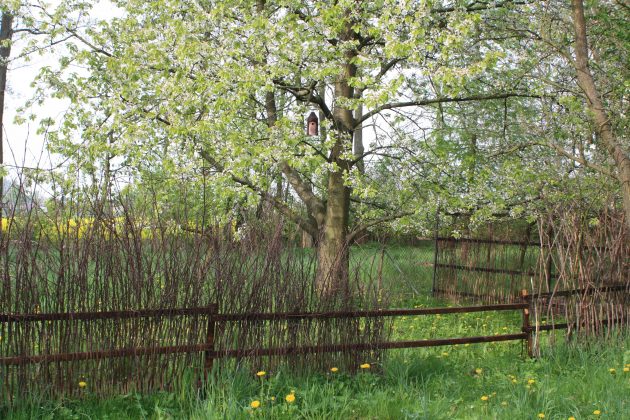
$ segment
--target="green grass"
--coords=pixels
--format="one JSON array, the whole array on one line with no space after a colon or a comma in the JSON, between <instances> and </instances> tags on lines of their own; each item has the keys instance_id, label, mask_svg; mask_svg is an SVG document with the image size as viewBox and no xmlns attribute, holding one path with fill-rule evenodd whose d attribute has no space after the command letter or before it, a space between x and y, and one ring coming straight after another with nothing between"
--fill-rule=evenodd
<instances>
[{"instance_id":1,"label":"green grass","mask_svg":"<svg viewBox=\"0 0 630 420\"><path fill-rule=\"evenodd\" d=\"M394 302L408 301L419 296L426 296L431 293L433 276L434 243L430 241L424 241L415 246L397 245L389 245L385 248L385 252L381 254L381 245L377 243L369 243L362 245L356 245L351 248L351 267L359 267L364 278L376 279L382 259L382 272L383 286Z\"/></svg>"},{"instance_id":2,"label":"green grass","mask_svg":"<svg viewBox=\"0 0 630 420\"><path fill-rule=\"evenodd\" d=\"M99 400L89 392L89 382L84 399L45 402L34 398L17 404L12 410L0 409L0 418L17 419L151 418L236 419L244 418L294 419L537 419L540 412L548 419L592 419L596 418L619 419L630 418L630 374L623 371L625 365L630 363L630 338L622 336L588 344L565 343L560 332L554 346L548 345L549 335L543 335L542 358L527 359L520 342L494 343L389 351L384 362L369 360L371 368L354 375L347 372L301 372L268 371L262 379L255 375L255 370L267 370L265 366L219 372L206 394L202 395L192 387L173 392L148 395L128 395ZM405 317L396 321L393 339L400 340L516 332L521 324L518 312L492 312L460 315ZM437 303L428 298L410 302L416 306L432 306ZM285 397L295 391L295 403L286 403ZM254 401L260 401L260 407L254 409L249 406ZM596 410L602 411L598 417L592 413Z\"/></svg>"},{"instance_id":3,"label":"green grass","mask_svg":"<svg viewBox=\"0 0 630 420\"><path fill-rule=\"evenodd\" d=\"M630 336L619 336L600 342L593 340L589 343L566 343L560 331L552 347L548 333L542 335L542 358L527 359L521 342L493 343L388 351L384 360L364 360L372 366L355 374L340 369L336 374L329 371L301 372L271 371L265 366L217 371L214 381L203 395L191 385L175 392L146 395L132 394L102 399L91 392L89 382L82 398L58 401L42 399L34 396L16 403L11 409L0 407L0 419L162 419L181 418L204 419L246 419L251 418L290 419L536 419L542 413L545 419L593 419L597 418L618 419L630 418L630 374L623 371L626 364L630 364ZM416 247L389 246L383 262L383 286L392 296L392 305L398 307L440 307L446 303L424 297L430 294L433 270L431 266L433 249L429 241ZM513 333L520 331L521 317L518 311L400 318L394 323L393 340L410 340ZM377 272L380 256L378 243L353 247L351 254L364 271ZM289 404L284 398L295 391L295 401ZM255 370L267 371L262 379L255 375ZM251 408L252 401L260 401L259 408Z\"/></svg>"}]
</instances>

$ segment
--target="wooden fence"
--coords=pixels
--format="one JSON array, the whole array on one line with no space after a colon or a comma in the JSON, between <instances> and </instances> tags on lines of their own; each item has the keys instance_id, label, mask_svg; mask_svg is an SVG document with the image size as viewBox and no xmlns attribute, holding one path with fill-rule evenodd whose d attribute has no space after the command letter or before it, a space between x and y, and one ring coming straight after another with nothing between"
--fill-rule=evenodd
<instances>
[{"instance_id":1,"label":"wooden fence","mask_svg":"<svg viewBox=\"0 0 630 420\"><path fill-rule=\"evenodd\" d=\"M531 289L532 278L537 279L539 275L539 262L540 244L533 241L514 241L486 239L438 237L436 235L432 295L456 299L464 298L483 303L519 302L519 291L523 289ZM550 279L554 276L548 266Z\"/></svg>"},{"instance_id":2,"label":"wooden fence","mask_svg":"<svg viewBox=\"0 0 630 420\"><path fill-rule=\"evenodd\" d=\"M79 383L90 383L90 389L103 393L123 393L137 390L146 391L171 388L194 361L190 355L203 353L206 373L212 368L214 342L213 329L217 305L204 307L61 313L0 314L0 404L6 399L11 400L24 393L71 395L81 391ZM195 343L199 336L205 338Z\"/></svg>"},{"instance_id":3,"label":"wooden fence","mask_svg":"<svg viewBox=\"0 0 630 420\"><path fill-rule=\"evenodd\" d=\"M238 358L268 356L292 356L313 353L336 352L350 352L440 346L473 343L481 343L522 340L530 344L528 353L531 354L531 335L534 330L529 325L530 303L524 301L519 303L459 307L346 311L311 313L300 312L224 314L217 313L217 305L199 308L190 308L126 311L63 313L0 314L0 326L5 323L4 330L14 334L25 330L23 326L34 323L40 323L50 331L55 331L54 324L61 322L111 322L114 327L125 320L141 318L149 318L156 323L165 318L182 317L207 317L203 336L197 333L194 337L205 336L205 341L174 345L156 345L120 348L108 348L107 343L116 342L110 337L96 337L89 351L53 353L46 349L37 354L8 354L4 351L0 352L0 372L8 372L8 369L25 368L31 365L37 365L39 370L49 365L56 366L57 370L63 370L61 362L94 361L98 363L104 359L126 358L139 367L135 371L142 371L142 358L183 354L203 356L204 377L211 373L214 359L234 357ZM523 311L523 326L521 331L509 334L405 341L395 341L339 343L306 346L265 347L244 349L226 349L216 348L215 331L222 323L292 321L333 319L370 318L456 314L495 311L516 311ZM22 380L19 385L4 383L5 392L10 389L9 399L22 389L31 389L34 385ZM67 384L59 380L59 389L48 389L56 394L76 393L76 384ZM146 392L155 389L164 389L164 381L158 381L150 386L136 386ZM10 375L0 381L0 388L4 387L1 381L8 381ZM99 392L98 385L91 390Z\"/></svg>"},{"instance_id":4,"label":"wooden fence","mask_svg":"<svg viewBox=\"0 0 630 420\"><path fill-rule=\"evenodd\" d=\"M13 326L43 321L49 327L51 322L76 321L94 322L100 320L118 321L136 318L155 318L203 316L207 318L205 326L205 341L180 345L121 348L101 348L83 352L26 354L14 354L0 357L0 368L6 369L12 366L22 366L35 364L44 365L53 363L126 357L132 357L135 363L139 363L138 356L151 356L183 353L203 355L204 377L211 373L214 359L233 357L290 356L312 353L339 352L430 347L438 346L523 340L527 347L527 352L530 357L535 354L534 336L537 332L571 328L580 328L580 324L562 323L543 325L531 325L530 318L538 301L555 296L613 291L627 291L626 286L606 287L530 295L524 289L519 296L520 302L474 306L432 308L369 310L310 313L302 312L223 314L217 313L217 305L199 308L191 308L125 311L70 313L0 314L0 324L5 323L9 325L8 330L20 331ZM364 343L341 343L304 346L265 347L245 349L221 349L215 347L215 332L218 324L235 322L296 321L331 319L376 318L474 313L492 311L522 311L522 326L520 331L508 334L402 341L387 341ZM610 319L607 323L614 324L624 320ZM101 342L107 342L106 337L101 337Z\"/></svg>"},{"instance_id":5,"label":"wooden fence","mask_svg":"<svg viewBox=\"0 0 630 420\"><path fill-rule=\"evenodd\" d=\"M566 290L556 290L549 292L536 293L529 295L524 295L524 299L529 305L532 313L537 313L541 319L544 315L559 316L563 318L563 322L540 323L536 322L534 326L529 327L534 335L538 332L565 329L571 334L575 332L583 332L587 334L599 334L605 331L610 332L609 327L615 326L626 327L630 326L630 284L612 284L596 287L595 286ZM577 305L573 302L573 306L577 306L579 316L576 316L575 308L570 308L566 301L580 301ZM597 312L597 316L590 316L593 311ZM606 311L601 311L602 305ZM534 349L535 354L538 349Z\"/></svg>"}]
</instances>

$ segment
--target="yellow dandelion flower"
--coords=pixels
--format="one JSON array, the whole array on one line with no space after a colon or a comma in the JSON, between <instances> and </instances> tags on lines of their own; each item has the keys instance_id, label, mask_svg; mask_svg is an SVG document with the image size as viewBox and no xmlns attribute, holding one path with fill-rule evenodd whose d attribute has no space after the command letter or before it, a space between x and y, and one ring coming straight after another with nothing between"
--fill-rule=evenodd
<instances>
[{"instance_id":1,"label":"yellow dandelion flower","mask_svg":"<svg viewBox=\"0 0 630 420\"><path fill-rule=\"evenodd\" d=\"M501 404L501 406L505 407L509 404L505 401L502 401Z\"/></svg>"},{"instance_id":2,"label":"yellow dandelion flower","mask_svg":"<svg viewBox=\"0 0 630 420\"><path fill-rule=\"evenodd\" d=\"M450 354L447 352L443 352L440 354L444 357L446 357Z\"/></svg>"},{"instance_id":3,"label":"yellow dandelion flower","mask_svg":"<svg viewBox=\"0 0 630 420\"><path fill-rule=\"evenodd\" d=\"M630 367L624 367L623 370L623 372L627 373L630 372ZM1 340L1 336L0 338Z\"/></svg>"},{"instance_id":4,"label":"yellow dandelion flower","mask_svg":"<svg viewBox=\"0 0 630 420\"><path fill-rule=\"evenodd\" d=\"M616 375L616 369L612 368L610 368L609 371L609 373L614 375L615 373Z\"/></svg>"},{"instance_id":5,"label":"yellow dandelion flower","mask_svg":"<svg viewBox=\"0 0 630 420\"><path fill-rule=\"evenodd\" d=\"M78 386L81 388L85 388L87 385L87 383L83 380L82 380L78 382Z\"/></svg>"},{"instance_id":6,"label":"yellow dandelion flower","mask_svg":"<svg viewBox=\"0 0 630 420\"><path fill-rule=\"evenodd\" d=\"M572 416L567 419L569 420L576 420L576 418Z\"/></svg>"},{"instance_id":7,"label":"yellow dandelion flower","mask_svg":"<svg viewBox=\"0 0 630 420\"><path fill-rule=\"evenodd\" d=\"M338 372L338 368L337 367L334 367L330 368L330 370L333 374L334 373Z\"/></svg>"},{"instance_id":8,"label":"yellow dandelion flower","mask_svg":"<svg viewBox=\"0 0 630 420\"><path fill-rule=\"evenodd\" d=\"M594 410L593 414L596 416L599 416L601 413L601 411L599 410Z\"/></svg>"},{"instance_id":9,"label":"yellow dandelion flower","mask_svg":"<svg viewBox=\"0 0 630 420\"><path fill-rule=\"evenodd\" d=\"M266 375L266 372L264 371L259 371L255 374L259 377L262 377Z\"/></svg>"},{"instance_id":10,"label":"yellow dandelion flower","mask_svg":"<svg viewBox=\"0 0 630 420\"><path fill-rule=\"evenodd\" d=\"M368 369L372 366L368 363L363 363L365 364L361 364L360 367L362 369Z\"/></svg>"},{"instance_id":11,"label":"yellow dandelion flower","mask_svg":"<svg viewBox=\"0 0 630 420\"><path fill-rule=\"evenodd\" d=\"M534 379L530 379L526 382L530 385L533 385L536 381Z\"/></svg>"},{"instance_id":12,"label":"yellow dandelion flower","mask_svg":"<svg viewBox=\"0 0 630 420\"><path fill-rule=\"evenodd\" d=\"M513 380L511 381L513 384L517 384L519 382L515 379L511 379Z\"/></svg>"},{"instance_id":13,"label":"yellow dandelion flower","mask_svg":"<svg viewBox=\"0 0 630 420\"><path fill-rule=\"evenodd\" d=\"M286 395L285 399L287 403L291 403L295 402L296 397L295 397L294 393L289 393L291 394Z\"/></svg>"},{"instance_id":14,"label":"yellow dandelion flower","mask_svg":"<svg viewBox=\"0 0 630 420\"><path fill-rule=\"evenodd\" d=\"M271 401L275 401L276 397L275 399L275 396L272 396L271 399Z\"/></svg>"},{"instance_id":15,"label":"yellow dandelion flower","mask_svg":"<svg viewBox=\"0 0 630 420\"><path fill-rule=\"evenodd\" d=\"M539 413L538 416L538 418L543 419L545 418L545 414L543 413Z\"/></svg>"},{"instance_id":16,"label":"yellow dandelion flower","mask_svg":"<svg viewBox=\"0 0 630 420\"><path fill-rule=\"evenodd\" d=\"M483 401L488 401L489 397L486 395L482 395L480 399Z\"/></svg>"},{"instance_id":17,"label":"yellow dandelion flower","mask_svg":"<svg viewBox=\"0 0 630 420\"><path fill-rule=\"evenodd\" d=\"M483 370L482 368L476 368L475 371L476 374L478 375L482 374Z\"/></svg>"},{"instance_id":18,"label":"yellow dandelion flower","mask_svg":"<svg viewBox=\"0 0 630 420\"><path fill-rule=\"evenodd\" d=\"M259 400L255 400L250 403L251 408L255 409L259 407L260 407L261 403Z\"/></svg>"}]
</instances>

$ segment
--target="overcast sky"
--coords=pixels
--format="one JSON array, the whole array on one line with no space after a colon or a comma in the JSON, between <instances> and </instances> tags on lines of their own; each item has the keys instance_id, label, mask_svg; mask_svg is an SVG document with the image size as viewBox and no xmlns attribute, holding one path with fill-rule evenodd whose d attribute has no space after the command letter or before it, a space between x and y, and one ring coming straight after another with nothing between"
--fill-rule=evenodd
<instances>
[{"instance_id":1,"label":"overcast sky","mask_svg":"<svg viewBox=\"0 0 630 420\"><path fill-rule=\"evenodd\" d=\"M17 40L12 47L12 58L9 68L5 101L4 130L4 162L11 175L15 175L16 167L38 167L47 169L59 164L62 160L58 157L50 156L45 149L46 136L37 134L38 122L41 118L50 117L59 122L70 104L66 101L47 99L43 105L29 110L26 115L34 113L37 118L20 125L14 123L17 109L24 105L26 101L32 97L34 91L31 85L34 79L43 66L55 67L60 57L60 50L42 55L31 55L28 61L21 59L15 59L25 46L25 42ZM114 15L113 6L109 1L100 1L94 8L90 16L93 19L106 19ZM49 2L51 9L55 7L60 1L54 0Z\"/></svg>"}]
</instances>

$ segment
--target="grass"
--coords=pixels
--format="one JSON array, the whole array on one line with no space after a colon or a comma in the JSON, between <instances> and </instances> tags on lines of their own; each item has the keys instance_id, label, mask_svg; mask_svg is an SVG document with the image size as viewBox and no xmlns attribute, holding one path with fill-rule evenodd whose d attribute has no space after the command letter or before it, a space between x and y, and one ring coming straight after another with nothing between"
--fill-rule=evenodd
<instances>
[{"instance_id":1,"label":"grass","mask_svg":"<svg viewBox=\"0 0 630 420\"><path fill-rule=\"evenodd\" d=\"M393 244L387 246L382 254L381 244L369 243L352 247L351 252L351 267L359 267L362 274L366 277L376 278L382 261L382 271L383 287L394 301L398 302L411 300L420 296L426 296L431 293L433 273L434 244L430 241L423 241L414 246L399 245Z\"/></svg>"},{"instance_id":2,"label":"grass","mask_svg":"<svg viewBox=\"0 0 630 420\"><path fill-rule=\"evenodd\" d=\"M177 419L181 418L204 419L295 419L538 419L541 414L546 419L619 419L630 418L630 373L623 370L630 365L630 336L622 336L586 343L565 342L561 331L558 336L542 335L542 358L527 359L521 341L388 351L384 360L364 360L371 365L355 374L343 370L302 372L270 371L268 367L241 368L227 367L216 371L214 379L203 395L192 385L184 385L176 392L145 395L131 394L100 399L90 391L89 377L82 398L57 401L42 399L34 395L10 408L0 406L0 419ZM512 333L520 331L521 317L518 311L435 316L399 317L394 324L393 341ZM423 307L442 306L446 303L425 297L430 293L432 277L432 244L427 243L417 247L389 247L383 261L383 287L391 293L397 307ZM351 257L365 268L377 272L381 248L373 243L353 248ZM261 378L255 374L261 370L266 372ZM291 403L285 398L292 395L296 398ZM557 340L554 346L549 343L552 338Z\"/></svg>"},{"instance_id":3,"label":"grass","mask_svg":"<svg viewBox=\"0 0 630 420\"><path fill-rule=\"evenodd\" d=\"M245 419L249 418L292 419L537 419L541 414L546 419L591 419L600 418L617 419L630 418L630 372L624 372L624 367L630 366L630 338L621 336L579 345L564 342L560 334L555 346L548 345L550 335L544 334L542 358L527 359L520 342L492 343L390 351L384 361L366 360L371 366L354 374L340 370L336 372L302 372L266 371L262 378L246 368L218 371L206 394L201 396L193 386L176 392L147 395L131 394L102 400L89 393L89 377L84 398L64 401L43 401L33 398L19 403L10 410L0 408L0 419L81 419L88 418L109 419L140 418ZM520 326L520 315L516 312L491 312L460 315L405 317L396 320L393 340L516 332ZM410 302L415 306L433 306L438 302L425 298ZM287 395L295 395L295 402L286 402ZM250 406L255 400L261 403L256 409Z\"/></svg>"}]
</instances>

